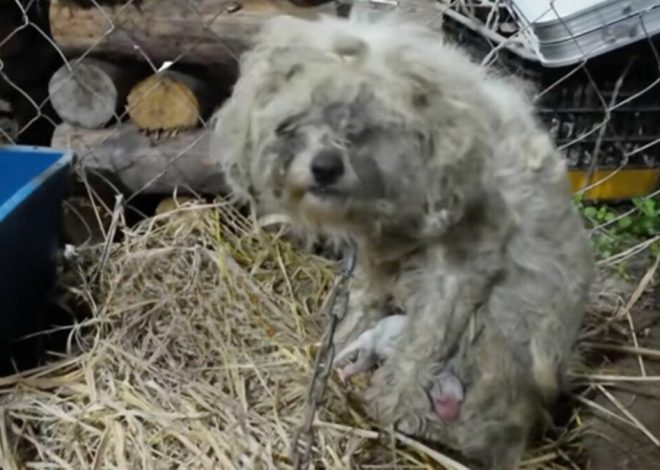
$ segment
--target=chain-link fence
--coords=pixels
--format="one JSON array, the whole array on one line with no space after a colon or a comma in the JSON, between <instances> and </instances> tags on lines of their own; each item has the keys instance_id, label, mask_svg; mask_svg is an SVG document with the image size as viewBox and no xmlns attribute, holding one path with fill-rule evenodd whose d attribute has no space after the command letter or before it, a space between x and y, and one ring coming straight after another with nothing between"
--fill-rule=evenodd
<instances>
[{"instance_id":1,"label":"chain-link fence","mask_svg":"<svg viewBox=\"0 0 660 470\"><path fill-rule=\"evenodd\" d=\"M282 12L311 17L318 12L338 14L348 3L307 1L289 2L196 0L144 1L4 0L0 4L0 134L2 141L72 148L87 171L108 178L131 201L140 195L171 192L174 187L197 193L213 193L222 189L220 175L209 173L207 122L212 110L220 106L236 76L237 58L263 20ZM449 38L466 46L482 62L524 78L535 86L537 109L569 161L570 178L577 195L603 199L643 198L625 211L587 210L593 223L592 232L602 253L613 262L625 259L620 233L625 235L639 225L631 218L642 211L640 223L649 225L657 205L659 171L657 122L660 112L658 39L652 34L658 9L650 2L621 4L619 21L597 33L610 52L594 54L594 39L585 43L579 21L561 18L563 3L550 2L542 12L545 42L531 43L535 20L515 13L515 1L444 0L428 3L419 20L443 29ZM374 8L400 8L399 2L373 1ZM636 41L623 47L614 47L626 34ZM642 248L653 244L646 239Z\"/></svg>"},{"instance_id":2,"label":"chain-link fence","mask_svg":"<svg viewBox=\"0 0 660 470\"><path fill-rule=\"evenodd\" d=\"M75 152L81 198L67 201L68 242L78 244L106 234L103 224L111 225L115 195L121 193L137 218L153 210L157 201L175 190L202 196L224 191L223 180L209 161L209 117L227 96L237 75L237 60L263 21L282 12L310 17L318 13L343 14L351 2L246 0L240 1L204 0L0 0L0 142L70 148ZM563 17L568 1L538 1L540 24L509 0L428 0L419 18L466 47L481 62L525 79L534 86L537 111L567 158L576 201L585 216L601 266L616 266L624 275L630 265L660 254L660 131L660 58L655 24L660 2L609 2L617 18L607 25L591 25L587 31L569 15ZM84 204L90 190L105 209L99 222L97 207L89 218ZM373 0L373 8L401 8L405 0Z\"/></svg>"},{"instance_id":3,"label":"chain-link fence","mask_svg":"<svg viewBox=\"0 0 660 470\"><path fill-rule=\"evenodd\" d=\"M654 19L660 7L656 2L609 2L617 22L607 24L605 11L597 11L595 24L603 28L587 30L588 20L562 15L567 9L569 2L532 2L547 5L547 9L537 6L538 18L524 18L515 8L515 1L457 1L447 2L444 28L450 35L469 48L482 62L528 80L534 84L537 113L550 130L557 144L567 158L570 179L577 199L606 200L634 199L634 208L614 212L602 208L586 210L596 248L604 258L603 263L622 262L627 256L654 245L657 254L657 209L660 160L658 154L659 135L655 130L660 111L658 36L651 33L655 29ZM617 230L631 223L629 217L639 210L649 215L649 220L642 216L640 231L652 238L622 255L626 230ZM543 20L536 29L541 32L533 32L537 19ZM583 39L588 33L595 36Z\"/></svg>"}]
</instances>

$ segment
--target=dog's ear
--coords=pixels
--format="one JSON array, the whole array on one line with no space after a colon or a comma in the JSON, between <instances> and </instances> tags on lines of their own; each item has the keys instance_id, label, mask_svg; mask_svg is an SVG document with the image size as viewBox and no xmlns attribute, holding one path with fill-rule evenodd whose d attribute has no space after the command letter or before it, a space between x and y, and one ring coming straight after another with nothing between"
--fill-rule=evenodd
<instances>
[{"instance_id":1,"label":"dog's ear","mask_svg":"<svg viewBox=\"0 0 660 470\"><path fill-rule=\"evenodd\" d=\"M400 61L397 65L404 68L406 98L409 115L414 119L419 135L426 187L426 199L419 236L433 238L443 235L448 228L463 218L466 210L483 189L481 179L484 160L490 151L488 147L489 124L477 102L466 98L466 85L447 78L450 73L444 69L451 65L419 60L413 60L418 52L414 50L411 55L394 59Z\"/></svg>"},{"instance_id":2,"label":"dog's ear","mask_svg":"<svg viewBox=\"0 0 660 470\"><path fill-rule=\"evenodd\" d=\"M256 195L253 190L250 180L248 159L250 155L249 149L250 145L249 138L250 125L248 115L243 111L236 109L235 98L231 96L214 114L210 121L211 136L209 141L211 160L220 165L229 189L234 197L245 203L254 203Z\"/></svg>"},{"instance_id":3,"label":"dog's ear","mask_svg":"<svg viewBox=\"0 0 660 470\"><path fill-rule=\"evenodd\" d=\"M227 184L233 195L242 202L253 205L257 203L258 195L254 187L250 170L258 151L255 146L259 139L255 134L264 129L254 123L255 116L270 103L284 81L286 73L290 72L290 64L283 62L286 51L277 48L271 49L262 46L247 52L241 57L240 68L240 76L229 97L213 115L211 125L212 132L210 144L211 158L221 165Z\"/></svg>"},{"instance_id":4,"label":"dog's ear","mask_svg":"<svg viewBox=\"0 0 660 470\"><path fill-rule=\"evenodd\" d=\"M440 171L433 171L428 174L433 176L427 190L427 198L424 210L423 222L421 226L420 235L423 238L435 238L441 236L453 225L463 217L465 210L465 188L457 179L453 178L456 168L450 166L446 166Z\"/></svg>"},{"instance_id":5,"label":"dog's ear","mask_svg":"<svg viewBox=\"0 0 660 470\"><path fill-rule=\"evenodd\" d=\"M424 137L422 148L424 153L427 185L426 198L420 236L424 238L433 238L441 236L453 225L460 221L465 215L468 208L475 203L483 192L482 175L484 159L489 151L478 134L473 133L468 124L461 129L451 125L439 126Z\"/></svg>"}]
</instances>

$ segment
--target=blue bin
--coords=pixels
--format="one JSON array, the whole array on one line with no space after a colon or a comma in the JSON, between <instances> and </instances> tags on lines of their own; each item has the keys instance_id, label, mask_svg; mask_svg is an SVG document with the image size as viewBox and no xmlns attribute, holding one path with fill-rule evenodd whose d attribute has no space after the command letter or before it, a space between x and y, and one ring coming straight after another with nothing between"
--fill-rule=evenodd
<instances>
[{"instance_id":1,"label":"blue bin","mask_svg":"<svg viewBox=\"0 0 660 470\"><path fill-rule=\"evenodd\" d=\"M68 189L68 176L72 154L68 152L53 149L25 146L0 146L0 376L12 372L13 365L34 365L36 352L21 345L18 339L35 331L42 326L38 320L48 302L48 295L55 281L57 255L60 243L61 205Z\"/></svg>"}]
</instances>

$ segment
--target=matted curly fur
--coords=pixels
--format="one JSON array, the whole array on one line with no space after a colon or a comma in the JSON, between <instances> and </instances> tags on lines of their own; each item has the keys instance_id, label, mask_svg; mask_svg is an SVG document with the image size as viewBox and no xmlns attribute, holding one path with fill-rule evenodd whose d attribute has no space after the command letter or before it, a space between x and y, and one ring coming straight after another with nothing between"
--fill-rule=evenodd
<instances>
[{"instance_id":1,"label":"matted curly fur","mask_svg":"<svg viewBox=\"0 0 660 470\"><path fill-rule=\"evenodd\" d=\"M262 214L286 213L307 233L354 238L358 245L358 265L350 296L350 311L337 336L338 347L365 331L395 306L411 317L394 354L374 373L366 398L372 415L385 425L395 423L400 430L450 445L489 468L515 468L542 407L556 397L559 378L578 332L593 271L593 260L583 226L571 203L564 160L535 118L527 97L517 86L473 63L463 51L446 43L435 33L392 16L375 23L329 18L309 21L283 16L266 23L253 49L242 57L240 77L230 98L215 116L216 142L213 151L223 166L232 189ZM458 421L444 422L432 413L427 389L441 369L455 373L467 389Z\"/></svg>"}]
</instances>

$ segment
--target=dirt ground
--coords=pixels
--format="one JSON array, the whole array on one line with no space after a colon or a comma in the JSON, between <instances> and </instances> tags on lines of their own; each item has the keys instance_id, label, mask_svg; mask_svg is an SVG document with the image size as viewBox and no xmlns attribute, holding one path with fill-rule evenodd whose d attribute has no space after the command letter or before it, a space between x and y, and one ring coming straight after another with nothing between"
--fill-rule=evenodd
<instances>
[{"instance_id":1,"label":"dirt ground","mask_svg":"<svg viewBox=\"0 0 660 470\"><path fill-rule=\"evenodd\" d=\"M651 438L633 426L610 419L604 418L603 413L588 418L586 432L583 442L587 470L640 470L660 468L660 446L653 443ZM660 439L660 383L656 381L647 383L621 383L607 389L617 399L644 425L653 436ZM631 311L640 346L660 351L660 275L656 272L654 279ZM640 375L640 366L638 358L632 355L606 357L611 363L607 368L620 375ZM636 267L630 281L626 283L615 279L612 285L618 284L622 299L628 299L651 262L647 262ZM645 358L643 362L647 376L660 376L660 355L653 360ZM602 392L593 397L594 402L619 415L623 415Z\"/></svg>"}]
</instances>

